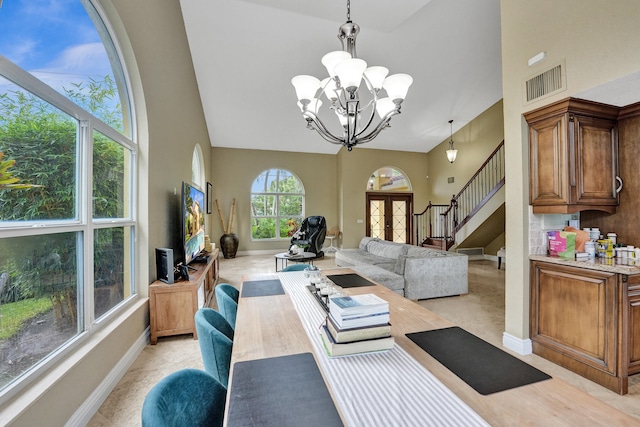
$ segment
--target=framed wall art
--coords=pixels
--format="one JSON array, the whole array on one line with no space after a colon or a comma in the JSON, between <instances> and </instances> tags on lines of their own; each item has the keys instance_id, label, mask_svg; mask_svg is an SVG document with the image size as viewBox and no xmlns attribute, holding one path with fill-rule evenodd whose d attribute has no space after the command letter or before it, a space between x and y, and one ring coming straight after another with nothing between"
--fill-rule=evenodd
<instances>
[{"instance_id":1,"label":"framed wall art","mask_svg":"<svg viewBox=\"0 0 640 427\"><path fill-rule=\"evenodd\" d=\"M211 182L207 182L206 185L206 213L211 215L212 211L212 192L213 190Z\"/></svg>"}]
</instances>

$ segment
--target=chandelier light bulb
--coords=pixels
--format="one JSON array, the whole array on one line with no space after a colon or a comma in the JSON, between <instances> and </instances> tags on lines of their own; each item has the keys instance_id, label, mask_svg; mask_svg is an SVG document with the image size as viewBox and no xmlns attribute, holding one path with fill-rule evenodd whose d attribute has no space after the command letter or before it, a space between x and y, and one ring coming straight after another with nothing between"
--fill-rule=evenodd
<instances>
[{"instance_id":1,"label":"chandelier light bulb","mask_svg":"<svg viewBox=\"0 0 640 427\"><path fill-rule=\"evenodd\" d=\"M378 115L381 119L385 118L389 113L397 109L397 105L388 97L379 98L376 104L376 111Z\"/></svg>"},{"instance_id":2,"label":"chandelier light bulb","mask_svg":"<svg viewBox=\"0 0 640 427\"><path fill-rule=\"evenodd\" d=\"M297 97L300 102L309 101L314 98L317 92L320 87L320 80L315 77L307 75L299 75L292 78L291 82L295 88Z\"/></svg>"},{"instance_id":3,"label":"chandelier light bulb","mask_svg":"<svg viewBox=\"0 0 640 427\"><path fill-rule=\"evenodd\" d=\"M350 91L355 91L359 87L364 72L367 67L367 63L363 59L352 58L340 62L333 68L340 80L340 83L342 87Z\"/></svg>"},{"instance_id":4,"label":"chandelier light bulb","mask_svg":"<svg viewBox=\"0 0 640 427\"><path fill-rule=\"evenodd\" d=\"M413 82L413 78L407 74L394 74L386 78L383 83L383 87L387 93L388 96L391 100L396 101L398 100L403 101L407 95L408 89Z\"/></svg>"},{"instance_id":5,"label":"chandelier light bulb","mask_svg":"<svg viewBox=\"0 0 640 427\"><path fill-rule=\"evenodd\" d=\"M297 104L303 114L308 111L309 112L313 112L311 113L317 114L317 112L322 105L322 101L321 100L317 98L312 98L306 105L299 101Z\"/></svg>"},{"instance_id":6,"label":"chandelier light bulb","mask_svg":"<svg viewBox=\"0 0 640 427\"><path fill-rule=\"evenodd\" d=\"M338 63L352 58L351 54L345 51L334 51L326 54L322 57L321 61L327 70L327 71L331 78L336 76L335 67Z\"/></svg>"},{"instance_id":7,"label":"chandelier light bulb","mask_svg":"<svg viewBox=\"0 0 640 427\"><path fill-rule=\"evenodd\" d=\"M332 77L327 77L321 81L321 88L324 88L323 91L325 95L330 101L337 100L338 96L336 84L335 79L331 78Z\"/></svg>"},{"instance_id":8,"label":"chandelier light bulb","mask_svg":"<svg viewBox=\"0 0 640 427\"><path fill-rule=\"evenodd\" d=\"M380 66L372 66L365 69L364 73L368 81L367 84L370 90L372 88L378 90L382 88L383 83L389 72L388 68Z\"/></svg>"}]
</instances>

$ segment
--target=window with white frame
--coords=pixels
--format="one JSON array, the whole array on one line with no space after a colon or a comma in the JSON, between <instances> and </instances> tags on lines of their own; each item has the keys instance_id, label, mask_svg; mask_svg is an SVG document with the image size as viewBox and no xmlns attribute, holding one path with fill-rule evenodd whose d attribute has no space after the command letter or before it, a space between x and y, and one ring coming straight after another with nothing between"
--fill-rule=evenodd
<instances>
[{"instance_id":1,"label":"window with white frame","mask_svg":"<svg viewBox=\"0 0 640 427\"><path fill-rule=\"evenodd\" d=\"M37 375L113 317L136 292L134 273L136 219L133 196L136 183L136 149L127 82L117 49L98 5L89 0L65 1L23 1L0 6L0 28L4 29L0 42L0 218L0 393L4 399L20 388L20 384Z\"/></svg>"},{"instance_id":2,"label":"window with white frame","mask_svg":"<svg viewBox=\"0 0 640 427\"><path fill-rule=\"evenodd\" d=\"M293 234L300 226L304 217L304 188L302 183L291 171L280 169L271 169L263 171L254 181L251 190L251 240L265 240L290 239Z\"/></svg>"}]
</instances>

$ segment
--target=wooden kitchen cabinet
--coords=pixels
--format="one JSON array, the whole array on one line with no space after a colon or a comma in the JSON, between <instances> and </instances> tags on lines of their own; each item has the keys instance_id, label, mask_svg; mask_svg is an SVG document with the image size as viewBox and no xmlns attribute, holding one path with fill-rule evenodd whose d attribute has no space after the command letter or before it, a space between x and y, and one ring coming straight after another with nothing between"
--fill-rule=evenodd
<instances>
[{"instance_id":1,"label":"wooden kitchen cabinet","mask_svg":"<svg viewBox=\"0 0 640 427\"><path fill-rule=\"evenodd\" d=\"M629 375L640 373L640 277L632 276L628 282L628 298L625 304L628 312L623 314L624 317L628 317L628 331L623 333L628 336L628 353Z\"/></svg>"},{"instance_id":2,"label":"wooden kitchen cabinet","mask_svg":"<svg viewBox=\"0 0 640 427\"><path fill-rule=\"evenodd\" d=\"M194 339L197 339L197 334L194 317L197 310L202 307L209 305L214 293L214 289L219 277L219 249L214 249L209 254L208 262L191 264L197 271L189 271L190 280L180 280L171 285L157 280L151 284L149 288L150 332L150 343L156 345L158 337L186 334L193 334Z\"/></svg>"},{"instance_id":3,"label":"wooden kitchen cabinet","mask_svg":"<svg viewBox=\"0 0 640 427\"><path fill-rule=\"evenodd\" d=\"M619 201L617 192L618 182L618 136L617 127L618 107L577 99L569 98L527 113L524 116L529 126L530 200L534 213L573 213L585 210L600 210L614 214Z\"/></svg>"},{"instance_id":4,"label":"wooden kitchen cabinet","mask_svg":"<svg viewBox=\"0 0 640 427\"><path fill-rule=\"evenodd\" d=\"M629 275L531 260L531 282L530 334L534 353L621 394L628 393L628 376L640 373L640 275Z\"/></svg>"}]
</instances>

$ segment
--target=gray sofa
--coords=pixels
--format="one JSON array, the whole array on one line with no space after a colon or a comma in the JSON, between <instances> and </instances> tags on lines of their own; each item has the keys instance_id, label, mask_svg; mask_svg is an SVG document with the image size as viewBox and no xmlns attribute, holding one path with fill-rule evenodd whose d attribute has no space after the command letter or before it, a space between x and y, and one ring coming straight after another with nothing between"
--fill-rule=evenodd
<instances>
[{"instance_id":1,"label":"gray sofa","mask_svg":"<svg viewBox=\"0 0 640 427\"><path fill-rule=\"evenodd\" d=\"M361 241L358 249L344 249L337 251L335 257L337 266L348 267L360 274L412 300L432 298L464 294L468 292L468 259L467 255L431 249L407 244L401 244L374 238L364 237Z\"/></svg>"}]
</instances>

